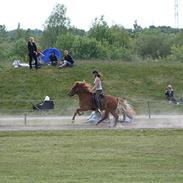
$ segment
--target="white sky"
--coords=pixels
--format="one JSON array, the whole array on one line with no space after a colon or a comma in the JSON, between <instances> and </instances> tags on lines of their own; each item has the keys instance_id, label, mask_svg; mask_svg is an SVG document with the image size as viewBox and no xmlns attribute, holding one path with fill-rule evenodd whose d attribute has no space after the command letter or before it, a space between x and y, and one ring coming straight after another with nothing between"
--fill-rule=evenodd
<instances>
[{"instance_id":1,"label":"white sky","mask_svg":"<svg viewBox=\"0 0 183 183\"><path fill-rule=\"evenodd\" d=\"M66 16L70 18L71 24L78 28L88 30L91 26L92 21L97 17L104 15L104 20L106 20L109 26L114 24L118 24L123 26L126 28L133 28L134 21L137 20L138 24L143 27L149 27L150 25L161 26L168 26L175 27L175 8L174 4L175 0L0 0L0 25L5 25L8 30L16 29L19 22L22 28L25 29L31 28L32 29L38 28L39 29L43 29L43 25L57 3L64 4L67 9ZM179 20L178 27L183 29L183 13L181 12L183 9L183 0L178 0L179 6L178 10L179 16Z\"/></svg>"}]
</instances>

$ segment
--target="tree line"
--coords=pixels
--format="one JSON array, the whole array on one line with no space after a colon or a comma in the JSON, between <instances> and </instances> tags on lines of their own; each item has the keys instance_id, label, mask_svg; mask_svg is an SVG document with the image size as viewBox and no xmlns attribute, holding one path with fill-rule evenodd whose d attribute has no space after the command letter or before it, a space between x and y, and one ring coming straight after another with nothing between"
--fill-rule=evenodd
<instances>
[{"instance_id":1,"label":"tree line","mask_svg":"<svg viewBox=\"0 0 183 183\"><path fill-rule=\"evenodd\" d=\"M88 60L86 59L114 60L135 61L151 59L152 60L160 60L183 61L183 30L174 28L167 26L158 26L160 27L150 26L147 28L143 28L135 21L132 29L127 29L120 25L115 25L109 26L105 20L104 16L97 18L95 18L89 30L87 31L72 26L69 17L66 16L66 7L62 4L57 4L54 8L51 14L45 22L43 31L37 29L33 30L29 29L25 30L21 29L19 25L16 30L7 31L5 25L0 25L0 61L18 59L23 60L27 59L27 43L28 37L33 36L38 44L38 49L41 50L51 47L56 47L61 51L68 49L74 58Z\"/></svg>"}]
</instances>

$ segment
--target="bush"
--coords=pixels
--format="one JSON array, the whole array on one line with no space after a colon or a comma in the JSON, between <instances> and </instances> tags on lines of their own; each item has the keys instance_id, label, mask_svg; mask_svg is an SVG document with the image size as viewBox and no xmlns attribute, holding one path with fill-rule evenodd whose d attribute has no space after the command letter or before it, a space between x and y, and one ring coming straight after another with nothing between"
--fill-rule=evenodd
<instances>
[{"instance_id":1,"label":"bush","mask_svg":"<svg viewBox=\"0 0 183 183\"><path fill-rule=\"evenodd\" d=\"M159 30L152 30L148 29L150 30L145 30L141 33L139 35L134 43L135 50L137 53L139 55L145 58L148 57L152 57L153 59L157 59L168 56L170 54L171 46L171 37L169 38L167 38L167 34L164 33Z\"/></svg>"},{"instance_id":2,"label":"bush","mask_svg":"<svg viewBox=\"0 0 183 183\"><path fill-rule=\"evenodd\" d=\"M12 55L15 57L16 55L16 57L21 59L24 60L26 59L27 53L28 52L27 49L27 44L24 38L20 38L22 39L19 39L15 42L14 47L12 51Z\"/></svg>"},{"instance_id":3,"label":"bush","mask_svg":"<svg viewBox=\"0 0 183 183\"><path fill-rule=\"evenodd\" d=\"M171 54L168 58L168 60L179 61L183 62L183 45L179 45L177 46L173 45L171 48Z\"/></svg>"}]
</instances>

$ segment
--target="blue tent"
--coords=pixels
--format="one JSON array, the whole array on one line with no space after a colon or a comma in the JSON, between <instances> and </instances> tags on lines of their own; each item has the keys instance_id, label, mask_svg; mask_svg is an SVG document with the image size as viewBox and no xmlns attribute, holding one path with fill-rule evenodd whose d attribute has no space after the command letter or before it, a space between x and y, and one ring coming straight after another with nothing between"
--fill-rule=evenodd
<instances>
[{"instance_id":1,"label":"blue tent","mask_svg":"<svg viewBox=\"0 0 183 183\"><path fill-rule=\"evenodd\" d=\"M58 60L61 58L61 53L58 49L54 48L50 48L43 50L42 53L44 56L41 56L41 60L46 63L48 63L50 54L53 52L54 52Z\"/></svg>"}]
</instances>

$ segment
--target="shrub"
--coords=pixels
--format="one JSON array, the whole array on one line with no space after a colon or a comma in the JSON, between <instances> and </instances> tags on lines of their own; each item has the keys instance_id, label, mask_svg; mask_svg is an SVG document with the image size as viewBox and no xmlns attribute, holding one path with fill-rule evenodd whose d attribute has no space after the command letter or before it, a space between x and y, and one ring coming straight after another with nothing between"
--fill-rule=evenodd
<instances>
[{"instance_id":1,"label":"shrub","mask_svg":"<svg viewBox=\"0 0 183 183\"><path fill-rule=\"evenodd\" d=\"M182 61L183 63L183 45L176 45L178 46L173 45L171 48L171 54L168 58L169 60Z\"/></svg>"}]
</instances>

